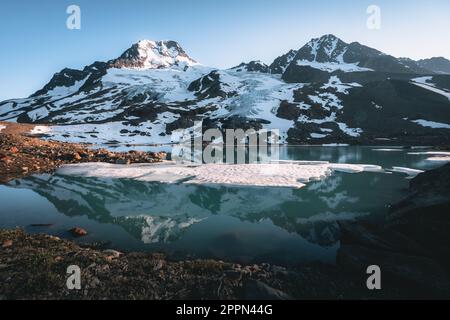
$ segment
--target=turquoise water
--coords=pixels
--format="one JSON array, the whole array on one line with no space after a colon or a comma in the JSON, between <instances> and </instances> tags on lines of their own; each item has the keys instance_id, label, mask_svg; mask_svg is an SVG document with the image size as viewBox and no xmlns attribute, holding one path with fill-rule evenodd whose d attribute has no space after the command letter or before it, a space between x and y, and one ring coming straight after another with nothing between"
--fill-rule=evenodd
<instances>
[{"instance_id":1,"label":"turquoise water","mask_svg":"<svg viewBox=\"0 0 450 320\"><path fill-rule=\"evenodd\" d=\"M78 226L87 229L89 235L75 241L82 242L107 241L109 246L125 251L139 250L164 252L175 258L212 258L245 263L265 262L283 264L294 264L313 261L334 263L339 243L339 230L335 221L353 219L379 219L387 212L389 204L396 202L406 194L409 181L404 174L396 173L334 173L324 180L310 183L302 189L216 186L154 183L123 179L105 179L55 175L38 175L14 181L0 187L0 228L22 227L30 232L43 232L69 238L68 229ZM359 163L380 165L386 168L398 166L420 169L427 169L441 165L425 160L429 156L408 154L412 150L377 151L372 147L282 147L280 158L294 160L317 160L344 163ZM31 224L52 224L45 227L36 227Z\"/></svg>"}]
</instances>

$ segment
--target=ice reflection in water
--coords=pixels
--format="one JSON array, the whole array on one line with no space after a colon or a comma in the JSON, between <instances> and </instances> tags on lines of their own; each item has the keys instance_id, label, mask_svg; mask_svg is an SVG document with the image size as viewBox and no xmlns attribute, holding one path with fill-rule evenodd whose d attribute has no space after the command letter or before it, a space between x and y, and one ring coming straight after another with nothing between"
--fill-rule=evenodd
<instances>
[{"instance_id":1,"label":"ice reflection in water","mask_svg":"<svg viewBox=\"0 0 450 320\"><path fill-rule=\"evenodd\" d=\"M113 246L123 250L138 250L163 251L178 257L208 257L241 262L257 262L296 263L318 260L333 263L339 243L339 233L336 220L368 218L385 213L388 205L402 197L408 184L403 174L367 173L355 174L335 173L323 180L310 183L302 189L216 186L154 183L124 179L106 179L53 175L42 175L11 182L8 186L0 186L1 216L0 227L22 226L33 232L47 232L67 237L65 230L76 225L86 227L90 232L89 236L79 241L111 241ZM334 162L365 163L377 164L385 167L400 166L423 169L424 156L410 155L405 152L375 152L370 148L342 148L282 148L282 158L293 160L322 160ZM54 223L52 227L39 229L27 227L30 223Z\"/></svg>"}]
</instances>

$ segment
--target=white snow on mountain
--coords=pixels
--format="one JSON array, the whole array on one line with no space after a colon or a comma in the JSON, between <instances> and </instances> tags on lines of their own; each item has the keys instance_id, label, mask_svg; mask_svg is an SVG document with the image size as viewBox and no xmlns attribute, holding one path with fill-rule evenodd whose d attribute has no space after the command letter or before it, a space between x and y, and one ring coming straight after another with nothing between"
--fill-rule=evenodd
<instances>
[{"instance_id":1,"label":"white snow on mountain","mask_svg":"<svg viewBox=\"0 0 450 320\"><path fill-rule=\"evenodd\" d=\"M109 90L109 95L112 99L105 101L101 100L96 103L96 99L92 99L90 93L77 102L90 107L86 110L81 106L70 113L64 113L56 119L67 119L67 124L95 120L107 120L124 111L126 107L121 105L120 100L115 102L114 97L120 93L126 92L127 96L131 97L135 94L145 94L148 101L156 101L170 104L185 101L194 101L192 105L184 108L196 108L210 104L219 107L215 110L203 114L211 119L226 118L232 116L239 116L270 121L270 124L264 124L264 129L280 129L282 142L287 136L287 131L293 126L294 122L276 117L277 108L282 100L293 102L293 91L302 87L302 84L285 84L278 75L265 74L256 72L236 72L232 69L217 71L220 77L221 88L226 92L233 92L237 94L227 98L213 98L197 101L193 91L186 90L190 83L204 74L214 69L201 66L195 66L185 71L174 69L151 69L143 70L121 69L110 69L103 79L104 90ZM52 138L65 141L76 142L91 141L102 144L112 140L122 143L153 143L158 144L172 142L170 136L162 135L165 131L165 126L179 118L178 114L168 111L163 114L159 114L157 120L152 122L142 122L138 125L130 126L116 121L100 124L77 124L51 127L49 134ZM132 135L119 133L124 130L144 132L148 135ZM97 114L91 110L99 110Z\"/></svg>"},{"instance_id":2,"label":"white snow on mountain","mask_svg":"<svg viewBox=\"0 0 450 320\"><path fill-rule=\"evenodd\" d=\"M313 57L312 61L317 61L320 48L324 48L323 49L329 59L333 59L333 55L336 61L343 62L343 56L346 50L346 48L339 52L336 52L337 46L339 42L338 38L332 35L326 35L320 38L313 39L305 45L308 46Z\"/></svg>"},{"instance_id":3,"label":"white snow on mountain","mask_svg":"<svg viewBox=\"0 0 450 320\"><path fill-rule=\"evenodd\" d=\"M77 81L71 86L67 87L63 86L59 86L51 90L49 90L47 94L49 97L56 98L66 97L78 92L80 88L84 85L87 80L87 76L84 80Z\"/></svg>"},{"instance_id":4,"label":"white snow on mountain","mask_svg":"<svg viewBox=\"0 0 450 320\"><path fill-rule=\"evenodd\" d=\"M329 135L325 134L316 133L312 133L311 132L310 137L314 139L319 139L327 137Z\"/></svg>"},{"instance_id":5,"label":"white snow on mountain","mask_svg":"<svg viewBox=\"0 0 450 320\"><path fill-rule=\"evenodd\" d=\"M424 127L434 128L439 129L450 129L450 125L448 124L431 121L420 119L418 120L412 120L412 122L413 122Z\"/></svg>"},{"instance_id":6,"label":"white snow on mountain","mask_svg":"<svg viewBox=\"0 0 450 320\"><path fill-rule=\"evenodd\" d=\"M281 101L293 102L293 91L303 87L303 84L287 84L280 79L281 76L254 72L248 73L235 72L232 70L225 70L219 72L222 88L230 92L235 92L237 94L216 103L221 106L216 112L211 113L211 118L215 119L221 117L237 116L246 117L250 119L261 119L270 121L270 124L264 125L264 129L279 129L282 142L287 136L287 131L293 126L294 122L290 120L283 119L276 116L277 110Z\"/></svg>"},{"instance_id":7,"label":"white snow on mountain","mask_svg":"<svg viewBox=\"0 0 450 320\"><path fill-rule=\"evenodd\" d=\"M450 101L450 91L437 88L434 84L430 82L432 78L433 77L421 77L413 79L410 82L417 86L441 95L449 99Z\"/></svg>"},{"instance_id":8,"label":"white snow on mountain","mask_svg":"<svg viewBox=\"0 0 450 320\"><path fill-rule=\"evenodd\" d=\"M331 76L329 79L328 83L324 84L321 88L324 89L335 88L337 92L345 94L348 94L348 89L354 88L357 87L361 87L363 86L355 82L351 83L342 83L340 79L336 76Z\"/></svg>"},{"instance_id":9,"label":"white snow on mountain","mask_svg":"<svg viewBox=\"0 0 450 320\"><path fill-rule=\"evenodd\" d=\"M339 70L345 72L361 72L374 71L373 69L361 67L358 66L358 63L330 62L322 62L303 60L298 60L296 65L303 66L308 66L312 68L317 69L331 73Z\"/></svg>"},{"instance_id":10,"label":"white snow on mountain","mask_svg":"<svg viewBox=\"0 0 450 320\"><path fill-rule=\"evenodd\" d=\"M435 85L431 83L431 81L433 77L431 76L423 76L425 77L420 77L412 79L411 81L417 83L433 86Z\"/></svg>"},{"instance_id":11,"label":"white snow on mountain","mask_svg":"<svg viewBox=\"0 0 450 320\"><path fill-rule=\"evenodd\" d=\"M28 115L32 121L35 121L44 118L49 115L48 109L44 106L39 108L38 108L28 112Z\"/></svg>"},{"instance_id":12,"label":"white snow on mountain","mask_svg":"<svg viewBox=\"0 0 450 320\"><path fill-rule=\"evenodd\" d=\"M321 119L311 119L302 114L297 121L303 123L312 123L321 124L329 122L335 122L341 131L347 135L353 137L358 137L364 131L360 128L350 128L347 124L337 121L337 112L343 109L344 107L341 100L335 94L329 92L321 93L317 95L309 95L308 97L313 103L320 104L323 109L330 111L332 111L330 115ZM336 76L331 76L327 84L322 87L323 89L334 88L338 92L347 95L349 94L348 89L362 86L357 83L342 83L340 79ZM317 139L319 135L311 135L311 137Z\"/></svg>"},{"instance_id":13,"label":"white snow on mountain","mask_svg":"<svg viewBox=\"0 0 450 320\"><path fill-rule=\"evenodd\" d=\"M123 54L119 59L126 60L121 62L123 62L126 68L147 69L157 69L175 66L182 68L189 66L197 65L198 63L187 55L186 55L177 42L171 41L161 41L141 40L130 49Z\"/></svg>"},{"instance_id":14,"label":"white snow on mountain","mask_svg":"<svg viewBox=\"0 0 450 320\"><path fill-rule=\"evenodd\" d=\"M360 135L363 131L361 128L349 128L347 124L340 122L338 122L339 129L346 134L352 137L359 137Z\"/></svg>"},{"instance_id":15,"label":"white snow on mountain","mask_svg":"<svg viewBox=\"0 0 450 320\"><path fill-rule=\"evenodd\" d=\"M45 134L55 140L78 143L84 143L89 142L95 145L116 144L142 145L153 144L167 144L180 141L172 141L171 135L162 135L165 131L165 124L175 121L175 115L169 113L159 115L157 121L153 122L149 121L142 122L135 126L127 125L117 121L99 124L85 124L71 125L51 126ZM124 129L130 132L138 132L139 134L122 133ZM141 132L145 134L140 135Z\"/></svg>"},{"instance_id":16,"label":"white snow on mountain","mask_svg":"<svg viewBox=\"0 0 450 320\"><path fill-rule=\"evenodd\" d=\"M375 71L369 68L365 68L358 66L359 62L351 63L346 63L344 60L344 56L348 50L348 46L338 38L332 35L326 35L319 38L313 39L305 45L304 49L308 47L312 59L308 57L307 59L297 59L296 64L300 66L308 66L312 68L317 69L331 73L339 70L345 72L358 72Z\"/></svg>"},{"instance_id":17,"label":"white snow on mountain","mask_svg":"<svg viewBox=\"0 0 450 320\"><path fill-rule=\"evenodd\" d=\"M288 65L292 62L296 55L298 51L296 50L291 50L286 57L286 63L284 65L280 66L281 72L281 74L284 73Z\"/></svg>"},{"instance_id":18,"label":"white snow on mountain","mask_svg":"<svg viewBox=\"0 0 450 320\"><path fill-rule=\"evenodd\" d=\"M102 82L105 86L125 89L128 97L139 94L148 94L149 99L156 97L159 102L172 102L190 100L196 99L192 92L188 91L187 88L191 82L210 72L215 69L199 65L196 65L184 71L177 68L153 69L140 70L115 68L109 69L106 75L102 78Z\"/></svg>"},{"instance_id":19,"label":"white snow on mountain","mask_svg":"<svg viewBox=\"0 0 450 320\"><path fill-rule=\"evenodd\" d=\"M335 74L323 83L290 83L280 74L271 74L271 68L261 62L253 61L230 69L220 70L202 65L189 57L176 41L158 41L142 40L132 46L117 59L91 65L82 70L65 69L54 77L49 85L30 98L10 100L0 103L0 120L57 124L35 134L45 134L48 138L74 142L90 142L96 144L114 143L119 144L165 144L174 142L170 133L179 128L191 129L193 121L207 119L220 128L225 123L256 123L264 129L279 129L281 136L281 143L286 143L290 128L295 133L302 130L302 123L308 132L305 139L326 139L344 133L344 137L360 137L364 130L344 119L345 109L343 96L363 86L351 80L344 84ZM340 70L346 72L374 71L347 59L346 53L352 53L349 57L355 56L352 47L332 35L328 35L318 39L314 39L298 51L293 50L281 57L275 65L277 72L290 63L306 66L330 72ZM431 84L432 77L422 77L411 80L414 84L450 98L450 93ZM447 124L421 120L414 120L419 125L432 128L448 128ZM389 105L381 106L372 100L373 107L383 112Z\"/></svg>"}]
</instances>

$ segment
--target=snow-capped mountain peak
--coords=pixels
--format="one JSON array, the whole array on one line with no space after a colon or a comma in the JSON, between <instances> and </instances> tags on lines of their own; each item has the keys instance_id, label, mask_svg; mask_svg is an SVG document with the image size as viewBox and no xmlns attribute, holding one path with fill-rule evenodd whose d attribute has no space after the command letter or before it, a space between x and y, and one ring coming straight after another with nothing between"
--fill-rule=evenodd
<instances>
[{"instance_id":1,"label":"snow-capped mountain peak","mask_svg":"<svg viewBox=\"0 0 450 320\"><path fill-rule=\"evenodd\" d=\"M340 39L330 33L319 38L313 39L306 44L300 51L304 51L305 56L305 60L309 61L318 62L343 62L343 56L347 50L348 45Z\"/></svg>"},{"instance_id":2,"label":"snow-capped mountain peak","mask_svg":"<svg viewBox=\"0 0 450 320\"><path fill-rule=\"evenodd\" d=\"M132 46L128 49L117 59L113 61L113 66L119 68L146 69L158 69L176 66L183 68L198 64L195 60L190 57L176 41L162 41L142 40L132 45Z\"/></svg>"},{"instance_id":3,"label":"snow-capped mountain peak","mask_svg":"<svg viewBox=\"0 0 450 320\"><path fill-rule=\"evenodd\" d=\"M410 59L399 59L356 42L346 43L332 34L311 40L298 50L292 50L274 60L270 66L258 61L251 61L229 69L220 70L198 64L174 41L157 41L143 40L134 44L118 58L103 62L95 62L79 70L66 68L55 74L43 88L28 98L0 101L0 120L56 124L47 135L51 138L75 142L136 144L171 143L173 130L194 128L196 121L203 120L205 128L226 128L279 129L282 142L299 143L378 143L378 138L398 143L399 127L403 141L438 143L449 142L447 129L449 122L449 76L443 74L446 60L421 61L427 68ZM436 67L436 73L428 70Z\"/></svg>"}]
</instances>

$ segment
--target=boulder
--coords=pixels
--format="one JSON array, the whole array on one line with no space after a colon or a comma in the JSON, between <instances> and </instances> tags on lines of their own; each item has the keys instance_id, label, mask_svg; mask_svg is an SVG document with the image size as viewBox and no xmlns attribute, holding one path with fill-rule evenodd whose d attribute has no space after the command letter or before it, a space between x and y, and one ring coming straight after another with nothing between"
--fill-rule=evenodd
<instances>
[{"instance_id":1,"label":"boulder","mask_svg":"<svg viewBox=\"0 0 450 320\"><path fill-rule=\"evenodd\" d=\"M85 229L78 227L76 227L69 230L69 232L75 237L81 237L87 235L88 233Z\"/></svg>"},{"instance_id":2,"label":"boulder","mask_svg":"<svg viewBox=\"0 0 450 320\"><path fill-rule=\"evenodd\" d=\"M244 298L254 300L289 300L294 299L284 292L280 290L274 288L258 280L249 279L244 282Z\"/></svg>"}]
</instances>

